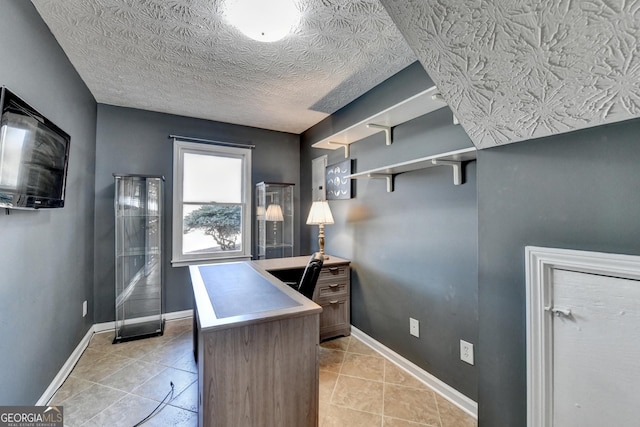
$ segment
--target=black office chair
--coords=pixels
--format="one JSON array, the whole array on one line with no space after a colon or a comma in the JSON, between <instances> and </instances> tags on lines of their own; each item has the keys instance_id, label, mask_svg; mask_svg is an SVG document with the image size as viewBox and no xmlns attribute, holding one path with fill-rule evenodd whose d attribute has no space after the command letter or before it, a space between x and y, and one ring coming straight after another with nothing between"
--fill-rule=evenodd
<instances>
[{"instance_id":1,"label":"black office chair","mask_svg":"<svg viewBox=\"0 0 640 427\"><path fill-rule=\"evenodd\" d=\"M315 252L310 258L306 266L300 281L297 287L297 291L311 300L319 277L320 271L322 268L324 260L324 256L319 252Z\"/></svg>"}]
</instances>

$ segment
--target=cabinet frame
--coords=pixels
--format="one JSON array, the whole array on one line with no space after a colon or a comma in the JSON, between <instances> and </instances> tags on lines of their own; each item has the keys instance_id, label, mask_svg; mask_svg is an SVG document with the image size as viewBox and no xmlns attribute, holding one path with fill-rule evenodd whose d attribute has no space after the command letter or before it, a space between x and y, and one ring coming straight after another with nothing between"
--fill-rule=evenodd
<instances>
[{"instance_id":1,"label":"cabinet frame","mask_svg":"<svg viewBox=\"0 0 640 427\"><path fill-rule=\"evenodd\" d=\"M164 322L162 308L163 267L162 262L162 246L164 199L164 177L129 174L114 174L115 258L115 330L114 343L164 334Z\"/></svg>"},{"instance_id":2,"label":"cabinet frame","mask_svg":"<svg viewBox=\"0 0 640 427\"><path fill-rule=\"evenodd\" d=\"M295 212L294 197L294 183L259 182L256 186L255 198L256 220L256 249L254 259L261 259L293 257L295 252L294 233L294 216ZM272 220L279 217L277 221Z\"/></svg>"}]
</instances>

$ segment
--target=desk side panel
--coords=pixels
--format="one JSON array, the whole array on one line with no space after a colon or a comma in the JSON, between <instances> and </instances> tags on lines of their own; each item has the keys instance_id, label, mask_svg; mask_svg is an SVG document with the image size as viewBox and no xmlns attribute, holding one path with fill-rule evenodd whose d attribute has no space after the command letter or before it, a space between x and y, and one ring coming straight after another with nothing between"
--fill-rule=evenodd
<instances>
[{"instance_id":1,"label":"desk side panel","mask_svg":"<svg viewBox=\"0 0 640 427\"><path fill-rule=\"evenodd\" d=\"M199 377L202 396L200 404L201 425L215 427L274 426L318 427L319 361L319 315L316 313L308 316L289 318L228 329L202 332L202 345L200 351L203 359L199 367Z\"/></svg>"}]
</instances>

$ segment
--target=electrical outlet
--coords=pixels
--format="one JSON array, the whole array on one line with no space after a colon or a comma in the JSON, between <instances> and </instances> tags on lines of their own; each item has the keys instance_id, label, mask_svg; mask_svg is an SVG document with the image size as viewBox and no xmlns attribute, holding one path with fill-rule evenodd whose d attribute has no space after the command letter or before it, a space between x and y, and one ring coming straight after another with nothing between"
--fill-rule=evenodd
<instances>
[{"instance_id":1,"label":"electrical outlet","mask_svg":"<svg viewBox=\"0 0 640 427\"><path fill-rule=\"evenodd\" d=\"M409 329L410 334L416 337L419 337L419 321L415 319L411 318L409 320L410 331Z\"/></svg>"},{"instance_id":2,"label":"electrical outlet","mask_svg":"<svg viewBox=\"0 0 640 427\"><path fill-rule=\"evenodd\" d=\"M465 362L471 365L474 365L474 357L473 344L470 343L463 340L460 340L460 359Z\"/></svg>"},{"instance_id":3,"label":"electrical outlet","mask_svg":"<svg viewBox=\"0 0 640 427\"><path fill-rule=\"evenodd\" d=\"M86 300L83 302L82 309L82 316L85 317L87 315L88 311L88 304Z\"/></svg>"}]
</instances>

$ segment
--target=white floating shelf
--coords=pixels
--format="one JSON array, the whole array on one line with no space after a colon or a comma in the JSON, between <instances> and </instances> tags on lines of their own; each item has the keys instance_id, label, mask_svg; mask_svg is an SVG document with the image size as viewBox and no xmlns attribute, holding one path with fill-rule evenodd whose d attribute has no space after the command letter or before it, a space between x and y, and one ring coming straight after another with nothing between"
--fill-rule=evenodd
<instances>
[{"instance_id":1,"label":"white floating shelf","mask_svg":"<svg viewBox=\"0 0 640 427\"><path fill-rule=\"evenodd\" d=\"M399 174L437 166L449 166L453 168L453 177L455 186L462 184L462 171L461 164L462 162L476 159L476 148L472 147L464 149L448 152L426 157L416 159L379 168L353 174L347 176L347 178L356 179L386 179L387 183L387 191L390 192L394 191L393 184L393 178Z\"/></svg>"},{"instance_id":2,"label":"white floating shelf","mask_svg":"<svg viewBox=\"0 0 640 427\"><path fill-rule=\"evenodd\" d=\"M333 150L343 147L345 151L345 158L349 157L349 145L371 135L381 131L385 132L386 145L391 145L392 141L392 136L391 131L393 127L446 106L445 102L434 96L439 93L437 87L434 86L430 88L396 104L345 129L315 143L311 145L316 148L329 149Z\"/></svg>"}]
</instances>

